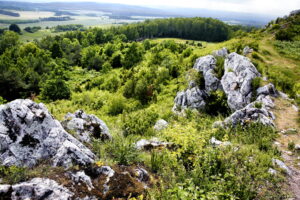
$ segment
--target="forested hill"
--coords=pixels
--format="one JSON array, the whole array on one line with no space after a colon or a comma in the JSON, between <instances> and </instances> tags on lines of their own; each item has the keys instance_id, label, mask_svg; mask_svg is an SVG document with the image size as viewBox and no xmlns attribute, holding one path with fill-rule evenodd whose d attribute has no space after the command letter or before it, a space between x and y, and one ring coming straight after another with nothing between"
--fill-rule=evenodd
<instances>
[{"instance_id":1,"label":"forested hill","mask_svg":"<svg viewBox=\"0 0 300 200\"><path fill-rule=\"evenodd\" d=\"M176 37L188 39L217 42L226 40L233 36L236 31L244 28L237 26L230 26L218 20L209 18L174 18L172 19L164 19L150 20L140 23L114 27L107 29L95 28L84 31L78 31L68 32L60 36L48 37L32 43L22 44L18 43L18 35L11 32L7 32L0 38L0 48L1 60L0 64L2 69L0 89L0 95L6 99L11 100L16 98L27 97L31 94L39 94L41 90L41 84L53 69L55 65L71 67L72 66L79 66L90 69L100 70L104 69L108 66L115 68L120 68L123 66L127 68L131 68L140 61L143 54L149 47L145 47L138 43L125 43L123 42L137 41L157 37ZM183 45L181 51L188 47Z\"/></svg>"}]
</instances>

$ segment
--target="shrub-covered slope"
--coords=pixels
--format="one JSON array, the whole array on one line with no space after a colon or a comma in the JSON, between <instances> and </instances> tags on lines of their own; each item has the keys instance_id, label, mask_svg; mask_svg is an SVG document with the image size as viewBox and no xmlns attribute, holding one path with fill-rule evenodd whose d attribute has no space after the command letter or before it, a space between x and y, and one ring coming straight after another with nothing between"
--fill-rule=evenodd
<instances>
[{"instance_id":1,"label":"shrub-covered slope","mask_svg":"<svg viewBox=\"0 0 300 200\"><path fill-rule=\"evenodd\" d=\"M216 121L222 121L235 111L228 108L227 94L218 90L209 93L206 89L211 76L221 80L224 74L234 74L238 77L239 63L236 68L224 57L218 55L222 52L213 52L225 47L231 52L245 53L257 71L255 77L251 77L247 83L251 93L243 107L258 97L257 89L272 82L277 89L284 92L299 103L300 63L297 54L291 55L290 47L279 49L286 49L288 56L278 50L278 45L287 45L276 40L271 32L261 30L249 33L237 32L234 38L220 43L175 39L146 39L140 42L129 39L130 31L141 27L133 24L134 29L125 26L112 32L93 29L81 32L70 32L62 36L50 37L32 43L20 44L17 39L17 35L7 31L0 39L0 70L1 103L18 98L28 97L37 102L43 102L55 118L61 121L67 131L79 140L87 133L91 138L82 143L96 155L94 163L88 166L75 165L70 168L50 167L49 161L42 161L30 169L24 166L0 166L1 184L14 184L22 182L27 185L40 180L35 177L51 179L67 189L63 191L70 196L83 198L87 196L108 199L120 198L131 199L284 199L291 195L286 188L286 175L290 171L282 169L280 164L281 154L274 142L278 135L277 129L271 126L267 126L245 119L242 124L227 127L217 126ZM188 108L180 114L172 111L176 94L189 88L193 88L193 84L208 93L205 97L205 110L193 110ZM210 54L216 55L213 70L207 75L202 68L197 71L194 66L196 59ZM106 123L112 139L104 140L97 136L96 131L101 132L101 127L85 113L94 115ZM262 110L265 106L260 102L254 102L250 110ZM65 116L68 112L73 113L78 110L83 110L85 114L75 117ZM46 188L53 184L53 196L58 186L50 181L44 181ZM170 37L183 37L183 35L163 35ZM16 134L17 130L10 130L10 135ZM236 85L233 90L243 91ZM0 136L4 135L4 130L0 129ZM76 179L83 185L74 184ZM2 122L7 124L5 114ZM116 34L118 30L123 34ZM245 46L249 47L246 53ZM4 185L0 190L4 191Z\"/></svg>"}]
</instances>

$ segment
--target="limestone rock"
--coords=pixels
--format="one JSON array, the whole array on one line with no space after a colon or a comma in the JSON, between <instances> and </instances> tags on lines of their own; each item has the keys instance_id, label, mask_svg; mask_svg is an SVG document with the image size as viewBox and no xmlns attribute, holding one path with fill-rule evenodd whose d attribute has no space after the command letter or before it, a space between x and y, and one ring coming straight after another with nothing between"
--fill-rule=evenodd
<instances>
[{"instance_id":1,"label":"limestone rock","mask_svg":"<svg viewBox=\"0 0 300 200\"><path fill-rule=\"evenodd\" d=\"M228 49L224 47L223 48L212 52L212 55L218 57L226 57L228 54Z\"/></svg>"},{"instance_id":2,"label":"limestone rock","mask_svg":"<svg viewBox=\"0 0 300 200\"><path fill-rule=\"evenodd\" d=\"M76 139L65 131L59 122L54 119L43 104L38 104L28 99L26 100L16 100L4 105L0 105L0 164L10 166L12 165L34 167L40 160L49 160L53 166L58 166L69 167L73 164L80 165L88 165L94 162L95 155L86 147Z\"/></svg>"},{"instance_id":3,"label":"limestone rock","mask_svg":"<svg viewBox=\"0 0 300 200\"><path fill-rule=\"evenodd\" d=\"M89 143L91 140L91 136L102 139L103 140L112 139L112 137L109 132L109 130L107 126L104 122L94 115L90 115L86 114L83 110L79 110L74 113L75 114L69 113L65 116L65 120L61 123L67 131L75 131L80 141Z\"/></svg>"},{"instance_id":4,"label":"limestone rock","mask_svg":"<svg viewBox=\"0 0 300 200\"><path fill-rule=\"evenodd\" d=\"M155 123L154 129L157 131L160 131L168 127L168 122L162 119L161 119L159 120Z\"/></svg>"},{"instance_id":5,"label":"limestone rock","mask_svg":"<svg viewBox=\"0 0 300 200\"><path fill-rule=\"evenodd\" d=\"M255 67L250 61L249 59L236 53L231 53L226 57L225 62L225 73L221 81L222 86L227 96L228 102L229 107L234 111L238 110L243 108L251 102L252 92L251 84L253 79L257 77L261 76Z\"/></svg>"},{"instance_id":6,"label":"limestone rock","mask_svg":"<svg viewBox=\"0 0 300 200\"><path fill-rule=\"evenodd\" d=\"M266 85L257 89L256 92L257 96L263 95L267 96L268 95L275 97L278 97L279 95L279 94L275 87L272 83L270 83Z\"/></svg>"},{"instance_id":7,"label":"limestone rock","mask_svg":"<svg viewBox=\"0 0 300 200\"><path fill-rule=\"evenodd\" d=\"M71 200L74 195L73 193L53 180L48 179L44 178L35 178L27 182L23 182L15 185L9 186L11 185L0 185L0 191L1 197L7 197L12 200L36 199L53 200L53 199L58 200Z\"/></svg>"},{"instance_id":8,"label":"limestone rock","mask_svg":"<svg viewBox=\"0 0 300 200\"><path fill-rule=\"evenodd\" d=\"M253 52L253 49L248 46L246 46L243 50L243 55L245 55L245 56Z\"/></svg>"},{"instance_id":9,"label":"limestone rock","mask_svg":"<svg viewBox=\"0 0 300 200\"><path fill-rule=\"evenodd\" d=\"M244 108L236 111L224 120L224 124L228 125L232 125L235 126L239 124L244 125L251 122L258 122L268 126L275 126L273 121L275 118L274 114L267 109L262 102L254 102L250 104L249 104ZM256 105L257 103L261 103L259 105L262 107L257 107Z\"/></svg>"},{"instance_id":10,"label":"limestone rock","mask_svg":"<svg viewBox=\"0 0 300 200\"><path fill-rule=\"evenodd\" d=\"M219 140L218 140L214 137L212 137L209 141L209 143L213 146L226 146L231 145L231 142L223 142Z\"/></svg>"},{"instance_id":11,"label":"limestone rock","mask_svg":"<svg viewBox=\"0 0 300 200\"><path fill-rule=\"evenodd\" d=\"M198 72L202 72L205 82L205 90L208 94L209 93L218 89L220 89L222 88L220 82L220 81L216 76L214 70L216 67L216 60L212 55L208 55L208 56L201 57L197 59L195 63L193 68L197 70Z\"/></svg>"},{"instance_id":12,"label":"limestone rock","mask_svg":"<svg viewBox=\"0 0 300 200\"><path fill-rule=\"evenodd\" d=\"M204 90L200 90L200 88L199 87L195 87L191 89L187 89L187 90L182 92L178 92L176 98L175 96L173 111L176 112L180 112L180 111L188 108L193 109L202 110L204 109L206 104L205 102L205 98L207 98L207 94Z\"/></svg>"},{"instance_id":13,"label":"limestone rock","mask_svg":"<svg viewBox=\"0 0 300 200\"><path fill-rule=\"evenodd\" d=\"M292 172L290 168L286 166L284 162L280 160L276 159L273 158L272 161L273 165L277 165L277 166L285 171L288 175L292 175Z\"/></svg>"},{"instance_id":14,"label":"limestone rock","mask_svg":"<svg viewBox=\"0 0 300 200\"><path fill-rule=\"evenodd\" d=\"M168 142L164 142L160 141L156 138L152 138L151 140L142 139L137 142L136 143L135 145L138 150L149 150L157 148L168 147L172 145L172 144Z\"/></svg>"},{"instance_id":15,"label":"limestone rock","mask_svg":"<svg viewBox=\"0 0 300 200\"><path fill-rule=\"evenodd\" d=\"M74 181L76 183L81 184L79 183L84 183L87 187L90 192L93 188L94 190L94 187L92 183L91 178L87 175L86 175L84 171L80 171L78 172L77 172L74 174L71 173L70 176L73 182Z\"/></svg>"}]
</instances>

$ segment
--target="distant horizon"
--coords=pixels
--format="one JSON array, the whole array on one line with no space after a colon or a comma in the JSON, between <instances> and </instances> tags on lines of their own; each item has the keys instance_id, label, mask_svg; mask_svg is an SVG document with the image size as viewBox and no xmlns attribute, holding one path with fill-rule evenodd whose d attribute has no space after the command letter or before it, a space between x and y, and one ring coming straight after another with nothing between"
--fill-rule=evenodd
<instances>
[{"instance_id":1,"label":"distant horizon","mask_svg":"<svg viewBox=\"0 0 300 200\"><path fill-rule=\"evenodd\" d=\"M281 17L288 14L294 10L300 9L300 0L285 0L284 2L280 0L264 0L263 2L260 0L247 0L243 1L237 0L187 0L184 1L180 0L167 1L151 0L142 1L136 0L14 0L12 1L24 2L40 3L61 2L85 2L125 4L125 5L140 6L152 8L163 9L171 8L174 9L203 9L224 12L233 12L249 14L253 14L276 17ZM12 0L3 0L6 1L10 1Z\"/></svg>"}]
</instances>

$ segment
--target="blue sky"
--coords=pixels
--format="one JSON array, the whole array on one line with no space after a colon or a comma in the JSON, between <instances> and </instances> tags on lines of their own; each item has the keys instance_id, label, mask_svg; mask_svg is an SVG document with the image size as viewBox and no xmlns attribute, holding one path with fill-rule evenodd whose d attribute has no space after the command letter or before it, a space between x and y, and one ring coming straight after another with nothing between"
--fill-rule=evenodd
<instances>
[{"instance_id":1,"label":"blue sky","mask_svg":"<svg viewBox=\"0 0 300 200\"><path fill-rule=\"evenodd\" d=\"M138 5L155 7L159 7L163 6L163 7L196 8L200 8L216 10L230 11L241 12L262 14L266 15L281 16L288 14L292 10L300 9L300 0L28 0L26 1L37 2L60 1L67 1L71 2L78 1L82 2L86 1L91 2L100 2L117 3L133 5Z\"/></svg>"}]
</instances>

